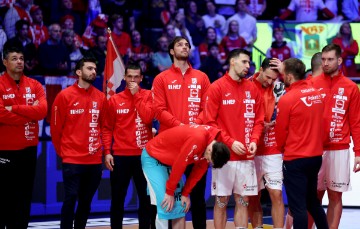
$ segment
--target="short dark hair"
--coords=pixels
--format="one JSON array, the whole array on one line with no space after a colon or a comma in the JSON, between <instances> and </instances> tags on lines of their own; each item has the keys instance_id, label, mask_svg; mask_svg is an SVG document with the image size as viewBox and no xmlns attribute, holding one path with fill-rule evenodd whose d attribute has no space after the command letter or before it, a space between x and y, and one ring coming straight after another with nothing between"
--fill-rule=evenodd
<instances>
[{"instance_id":1,"label":"short dark hair","mask_svg":"<svg viewBox=\"0 0 360 229\"><path fill-rule=\"evenodd\" d=\"M174 62L174 58L172 54L171 56L170 50L173 49L174 49L175 44L179 42L179 41L184 39L185 40L189 43L189 49L191 49L191 46L189 41L186 37L182 36L176 36L171 42L168 47L168 52L170 57L172 61L173 62Z\"/></svg>"},{"instance_id":2,"label":"short dark hair","mask_svg":"<svg viewBox=\"0 0 360 229\"><path fill-rule=\"evenodd\" d=\"M228 54L227 63L230 63L230 60L233 58L239 57L241 55L239 54L244 54L248 56L249 56L250 60L251 59L251 55L250 52L244 49L236 48L238 49L234 49Z\"/></svg>"},{"instance_id":3,"label":"short dark hair","mask_svg":"<svg viewBox=\"0 0 360 229\"><path fill-rule=\"evenodd\" d=\"M142 75L143 74L142 70L140 66L140 63L138 62L132 62L130 61L127 65L125 69L125 76L127 73L128 69L136 70L140 70L140 74Z\"/></svg>"},{"instance_id":4,"label":"short dark hair","mask_svg":"<svg viewBox=\"0 0 360 229\"><path fill-rule=\"evenodd\" d=\"M18 20L15 24L15 27L16 31L20 31L23 27L23 25L28 25L26 26L30 27L30 23L27 21L23 19Z\"/></svg>"},{"instance_id":5,"label":"short dark hair","mask_svg":"<svg viewBox=\"0 0 360 229\"><path fill-rule=\"evenodd\" d=\"M22 44L19 42L12 42L8 40L4 45L3 48L3 59L7 59L9 54L10 53L14 53L12 52L24 54L24 52Z\"/></svg>"},{"instance_id":6,"label":"short dark hair","mask_svg":"<svg viewBox=\"0 0 360 229\"><path fill-rule=\"evenodd\" d=\"M276 66L272 64L269 62L273 59L271 58L265 58L262 63L261 66L262 70L264 71L269 68L271 67L275 67ZM276 69L271 69L274 71L278 73L279 71Z\"/></svg>"},{"instance_id":7,"label":"short dark hair","mask_svg":"<svg viewBox=\"0 0 360 229\"><path fill-rule=\"evenodd\" d=\"M117 20L121 18L122 20L123 18L123 16L119 14L113 14L110 19L111 23L112 24L116 23Z\"/></svg>"},{"instance_id":8,"label":"short dark hair","mask_svg":"<svg viewBox=\"0 0 360 229\"><path fill-rule=\"evenodd\" d=\"M322 53L325 52L329 52L334 50L337 57L337 58L341 57L341 47L339 45L331 43L332 44L329 44L324 47L323 46Z\"/></svg>"},{"instance_id":9,"label":"short dark hair","mask_svg":"<svg viewBox=\"0 0 360 229\"><path fill-rule=\"evenodd\" d=\"M289 58L283 62L284 66L284 70L285 74L289 74L287 73L293 74L295 79L297 80L301 80L305 79L305 75L306 67L304 63L299 59L295 58Z\"/></svg>"},{"instance_id":10,"label":"short dark hair","mask_svg":"<svg viewBox=\"0 0 360 229\"><path fill-rule=\"evenodd\" d=\"M75 73L78 69L79 70L83 67L85 62L91 62L97 64L97 62L96 58L91 55L87 56L85 56L76 63L75 68Z\"/></svg>"},{"instance_id":11,"label":"short dark hair","mask_svg":"<svg viewBox=\"0 0 360 229\"><path fill-rule=\"evenodd\" d=\"M224 143L220 142L215 142L212 147L212 153L211 158L213 163L212 167L215 168L221 168L229 161L230 157L230 151L229 149Z\"/></svg>"},{"instance_id":12,"label":"short dark hair","mask_svg":"<svg viewBox=\"0 0 360 229\"><path fill-rule=\"evenodd\" d=\"M320 52L318 52L314 54L311 59L311 69L313 72L320 68L322 64L322 55L321 57L322 53Z\"/></svg>"}]
</instances>

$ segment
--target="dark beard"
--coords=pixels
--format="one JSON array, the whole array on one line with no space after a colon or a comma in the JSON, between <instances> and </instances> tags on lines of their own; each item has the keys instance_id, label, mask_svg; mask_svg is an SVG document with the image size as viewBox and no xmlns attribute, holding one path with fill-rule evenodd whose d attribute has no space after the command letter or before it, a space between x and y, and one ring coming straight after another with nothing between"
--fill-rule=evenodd
<instances>
[{"instance_id":1,"label":"dark beard","mask_svg":"<svg viewBox=\"0 0 360 229\"><path fill-rule=\"evenodd\" d=\"M92 79L90 79L82 78L82 80L90 84L93 84L96 78Z\"/></svg>"}]
</instances>

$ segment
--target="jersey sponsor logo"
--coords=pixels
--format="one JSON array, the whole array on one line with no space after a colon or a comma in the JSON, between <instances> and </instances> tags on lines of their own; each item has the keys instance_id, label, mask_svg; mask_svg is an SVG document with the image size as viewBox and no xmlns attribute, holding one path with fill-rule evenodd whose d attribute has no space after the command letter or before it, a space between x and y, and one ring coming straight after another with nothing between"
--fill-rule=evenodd
<instances>
[{"instance_id":1,"label":"jersey sponsor logo","mask_svg":"<svg viewBox=\"0 0 360 229\"><path fill-rule=\"evenodd\" d=\"M168 89L171 90L180 90L181 89L181 85L168 85Z\"/></svg>"},{"instance_id":2,"label":"jersey sponsor logo","mask_svg":"<svg viewBox=\"0 0 360 229\"><path fill-rule=\"evenodd\" d=\"M125 105L125 103L119 103L119 106L121 106Z\"/></svg>"},{"instance_id":3,"label":"jersey sponsor logo","mask_svg":"<svg viewBox=\"0 0 360 229\"><path fill-rule=\"evenodd\" d=\"M129 113L129 109L118 109L116 110L117 114L125 114Z\"/></svg>"},{"instance_id":4,"label":"jersey sponsor logo","mask_svg":"<svg viewBox=\"0 0 360 229\"><path fill-rule=\"evenodd\" d=\"M72 115L76 114L80 114L84 113L84 109L71 109L70 112L70 114L74 114Z\"/></svg>"},{"instance_id":5,"label":"jersey sponsor logo","mask_svg":"<svg viewBox=\"0 0 360 229\"><path fill-rule=\"evenodd\" d=\"M314 104L322 103L321 96L322 95L311 95L304 97L300 98L303 103L308 107L310 107Z\"/></svg>"},{"instance_id":6,"label":"jersey sponsor logo","mask_svg":"<svg viewBox=\"0 0 360 229\"><path fill-rule=\"evenodd\" d=\"M77 102L72 105L75 106L79 105L79 102Z\"/></svg>"},{"instance_id":7,"label":"jersey sponsor logo","mask_svg":"<svg viewBox=\"0 0 360 229\"><path fill-rule=\"evenodd\" d=\"M15 98L15 94L5 94L4 96L3 94L3 99L6 100L7 99L11 99Z\"/></svg>"},{"instance_id":8,"label":"jersey sponsor logo","mask_svg":"<svg viewBox=\"0 0 360 229\"><path fill-rule=\"evenodd\" d=\"M223 105L231 105L235 104L236 100L235 102L235 99L231 99L229 100L225 100L221 101L223 102Z\"/></svg>"},{"instance_id":9,"label":"jersey sponsor logo","mask_svg":"<svg viewBox=\"0 0 360 229\"><path fill-rule=\"evenodd\" d=\"M313 88L309 88L307 89L303 89L302 88L301 93L307 93L315 91L315 89Z\"/></svg>"},{"instance_id":10,"label":"jersey sponsor logo","mask_svg":"<svg viewBox=\"0 0 360 229\"><path fill-rule=\"evenodd\" d=\"M6 90L7 92L11 90L13 88L7 88Z\"/></svg>"},{"instance_id":11,"label":"jersey sponsor logo","mask_svg":"<svg viewBox=\"0 0 360 229\"><path fill-rule=\"evenodd\" d=\"M28 98L26 99L31 98L35 98L36 95L34 94L25 94L24 93L23 98Z\"/></svg>"},{"instance_id":12,"label":"jersey sponsor logo","mask_svg":"<svg viewBox=\"0 0 360 229\"><path fill-rule=\"evenodd\" d=\"M174 80L170 82L173 83L173 84L177 82L177 80Z\"/></svg>"},{"instance_id":13,"label":"jersey sponsor logo","mask_svg":"<svg viewBox=\"0 0 360 229\"><path fill-rule=\"evenodd\" d=\"M232 94L230 93L226 93L225 96L226 97L230 96Z\"/></svg>"}]
</instances>

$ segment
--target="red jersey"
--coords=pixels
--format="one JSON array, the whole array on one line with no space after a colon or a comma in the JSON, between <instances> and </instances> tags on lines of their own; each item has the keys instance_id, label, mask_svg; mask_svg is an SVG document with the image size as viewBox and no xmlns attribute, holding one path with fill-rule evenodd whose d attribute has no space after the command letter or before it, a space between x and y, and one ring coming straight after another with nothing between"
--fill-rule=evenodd
<instances>
[{"instance_id":1,"label":"red jersey","mask_svg":"<svg viewBox=\"0 0 360 229\"><path fill-rule=\"evenodd\" d=\"M131 50L132 45L131 43L131 39L129 35L125 32L121 32L121 34L119 35L113 32L112 35L113 40L118 49L120 55L124 56L125 55L128 53L128 50ZM112 42L110 41L108 40L108 42Z\"/></svg>"},{"instance_id":2,"label":"red jersey","mask_svg":"<svg viewBox=\"0 0 360 229\"><path fill-rule=\"evenodd\" d=\"M224 131L222 134L223 141L230 149L235 140L241 142L247 149L251 141L258 144L263 129L264 121L264 111L263 102L261 94L254 83L244 79L239 82L234 80L226 73L223 77L215 81L210 87L207 93L207 97L205 111L206 124L216 127ZM230 161L247 160L246 155L237 155L231 149Z\"/></svg>"},{"instance_id":3,"label":"red jersey","mask_svg":"<svg viewBox=\"0 0 360 229\"><path fill-rule=\"evenodd\" d=\"M154 105L155 117L159 120L160 124L159 132L172 127L180 125L181 123L186 124L203 124L203 113L202 113L206 99L205 94L210 85L210 82L206 74L198 70L194 69L190 66L186 71L184 76L179 68L172 65L171 67L156 76L153 83Z\"/></svg>"},{"instance_id":4,"label":"red jersey","mask_svg":"<svg viewBox=\"0 0 360 229\"><path fill-rule=\"evenodd\" d=\"M267 54L266 56L269 58L276 58L282 61L283 61L290 58L295 56L292 48L289 47L285 41L280 45L279 45L275 42L273 42L271 47L268 49Z\"/></svg>"},{"instance_id":5,"label":"red jersey","mask_svg":"<svg viewBox=\"0 0 360 229\"><path fill-rule=\"evenodd\" d=\"M151 140L146 144L146 149L149 155L166 165L171 166L171 172L168 180L166 184L166 193L169 195L173 195L180 180L188 165L194 164L193 168L190 175L187 179L184 187L182 191L182 196L188 196L192 189L205 173L208 168L208 162L203 156L207 146L215 139L219 132L218 129L202 125L183 125L166 130Z\"/></svg>"},{"instance_id":6,"label":"red jersey","mask_svg":"<svg viewBox=\"0 0 360 229\"><path fill-rule=\"evenodd\" d=\"M103 131L103 135L102 138L104 146L104 151L105 155L110 153L111 146L114 138L114 142L112 147L113 151L113 155L124 156L136 156L141 155L142 150L147 142L152 138L152 121L154 116L152 109L152 94L150 90L139 89L139 91L133 95L131 94L130 90L126 88L124 91L113 96L109 99Z\"/></svg>"},{"instance_id":7,"label":"red jersey","mask_svg":"<svg viewBox=\"0 0 360 229\"><path fill-rule=\"evenodd\" d=\"M341 37L337 37L333 39L332 43L336 44L340 46L342 51L341 53L341 57L343 58L342 70L344 75L350 77L358 77L357 69L355 61L355 57L359 54L359 49L357 41L355 40L348 46L344 46L343 42Z\"/></svg>"},{"instance_id":8,"label":"red jersey","mask_svg":"<svg viewBox=\"0 0 360 229\"><path fill-rule=\"evenodd\" d=\"M241 48L245 48L247 44L244 38L240 36L236 39L234 40L229 37L230 36L224 36L220 44L223 48L223 51L224 49L226 54L227 54L234 49Z\"/></svg>"},{"instance_id":9,"label":"red jersey","mask_svg":"<svg viewBox=\"0 0 360 229\"><path fill-rule=\"evenodd\" d=\"M100 135L104 119L106 100L105 95L93 86L91 86L87 89L79 87L77 81L76 83L60 92L56 97L52 107L51 128L50 127L52 140L57 154L61 157L64 163L79 164L102 164L102 144L100 140Z\"/></svg>"},{"instance_id":10,"label":"red jersey","mask_svg":"<svg viewBox=\"0 0 360 229\"><path fill-rule=\"evenodd\" d=\"M46 26L44 25L32 24L29 29L29 32L31 36L33 42L36 47L38 47L38 46L49 38L48 30Z\"/></svg>"},{"instance_id":11,"label":"red jersey","mask_svg":"<svg viewBox=\"0 0 360 229\"><path fill-rule=\"evenodd\" d=\"M324 138L323 123L323 117L324 105L321 94L317 90L310 86L306 80L300 80L290 85L289 89L285 95L279 101L275 128L277 145L279 150L284 153L283 161L290 161L295 159L319 156L323 155L323 142Z\"/></svg>"},{"instance_id":12,"label":"red jersey","mask_svg":"<svg viewBox=\"0 0 360 229\"><path fill-rule=\"evenodd\" d=\"M41 84L35 80L21 75L19 84L16 84L15 80L10 77L6 72L0 78L0 150L19 150L31 146L36 146L38 143L38 134L39 130L38 121L46 117L47 110L47 104L45 92ZM13 110L9 111L4 107L11 106ZM34 105L34 101L39 101L39 105Z\"/></svg>"},{"instance_id":13,"label":"red jersey","mask_svg":"<svg viewBox=\"0 0 360 229\"><path fill-rule=\"evenodd\" d=\"M360 101L360 94L358 86L354 82L347 78L340 72L337 76L331 77L327 75L323 74L312 79L313 86L319 90L325 100L325 107L324 116L325 124L324 128L329 135L324 146L324 150L341 150L349 148L350 138L351 135L354 143L354 151L356 156L360 156L360 117L359 113Z\"/></svg>"},{"instance_id":14,"label":"red jersey","mask_svg":"<svg viewBox=\"0 0 360 229\"><path fill-rule=\"evenodd\" d=\"M259 75L259 73L254 74L249 80L254 82L257 87L261 93L263 97L264 111L265 116L264 122L269 123L275 121L276 115L277 105L279 100L281 96L285 94L285 85L280 82L276 82L271 86L266 88L262 87L262 84L257 80L256 80ZM279 154L282 153L277 149L276 145L275 132L275 127L273 126L268 128L264 128L264 130L261 136L257 149L256 156L270 155Z\"/></svg>"}]
</instances>

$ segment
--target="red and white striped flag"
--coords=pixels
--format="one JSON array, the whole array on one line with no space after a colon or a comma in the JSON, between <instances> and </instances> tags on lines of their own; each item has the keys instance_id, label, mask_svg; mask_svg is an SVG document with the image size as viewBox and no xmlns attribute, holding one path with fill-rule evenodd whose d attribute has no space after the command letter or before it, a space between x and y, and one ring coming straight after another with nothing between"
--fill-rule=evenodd
<instances>
[{"instance_id":1,"label":"red and white striped flag","mask_svg":"<svg viewBox=\"0 0 360 229\"><path fill-rule=\"evenodd\" d=\"M125 67L121 57L113 41L110 30L108 30L109 35L109 39L107 43L107 52L104 71L104 91L106 94L108 100L112 95L116 94L116 89L120 86L121 82L124 78L125 71Z\"/></svg>"}]
</instances>

